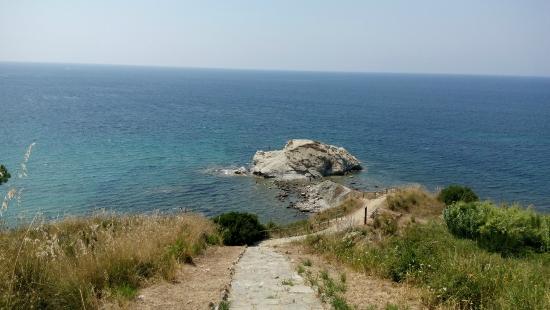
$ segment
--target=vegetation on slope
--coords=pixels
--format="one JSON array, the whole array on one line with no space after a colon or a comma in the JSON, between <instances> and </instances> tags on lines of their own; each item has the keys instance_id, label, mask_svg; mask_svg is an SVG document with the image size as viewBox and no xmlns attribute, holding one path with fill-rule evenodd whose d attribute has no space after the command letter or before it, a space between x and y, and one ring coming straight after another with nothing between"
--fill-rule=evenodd
<instances>
[{"instance_id":1,"label":"vegetation on slope","mask_svg":"<svg viewBox=\"0 0 550 310\"><path fill-rule=\"evenodd\" d=\"M497 251L507 255L514 254L522 254L527 251L546 252L550 250L550 216L545 216L537 213L531 209L524 209L516 205L497 207L489 202L459 202L446 208L444 214L445 222L450 232L456 236L476 240L480 246L493 251Z\"/></svg>"},{"instance_id":2,"label":"vegetation on slope","mask_svg":"<svg viewBox=\"0 0 550 310\"><path fill-rule=\"evenodd\" d=\"M550 308L550 288L549 217L516 206L499 208L488 202L455 202L445 208L442 200L416 186L395 191L388 196L384 207L376 211L368 226L352 232L313 236L304 241L308 248L359 270L400 282L406 282L422 288L424 302L428 307L441 305L462 308L537 309ZM124 216L109 214L101 214L84 218L70 218L52 223L34 222L18 229L0 229L0 309L41 308L98 308L106 300L122 300L134 297L138 289L156 278L173 279L178 263L189 263L209 244L252 244L266 237L266 229L253 214L230 212L210 220L193 214ZM272 235L302 234L326 228L328 222L362 207L362 200L351 198L338 207L324 211L305 220L282 227L272 224L268 225ZM346 304L339 294L330 295L334 307L345 308ZM333 288L331 279L323 278L323 288Z\"/></svg>"},{"instance_id":3,"label":"vegetation on slope","mask_svg":"<svg viewBox=\"0 0 550 310\"><path fill-rule=\"evenodd\" d=\"M426 221L408 221L397 226L396 231L381 238L375 238L378 229L372 226L352 232L329 235L312 236L304 242L308 248L331 259L337 260L366 273L390 279L397 282L406 282L424 289L423 300L427 306L443 305L454 308L473 309L487 308L498 309L550 309L550 284L547 279L550 278L550 252L535 253L531 251L524 252L522 256L509 256L489 251L474 240L455 236L441 218L441 214ZM486 222L492 229L503 225L518 230L518 223L525 224L530 221L548 221L548 216L533 217L530 211L515 209L499 209L491 211L493 215ZM422 194L400 192L401 198L416 196L408 205L391 203L392 197L388 202L388 209L398 204L400 210L407 210L409 216L414 216L415 210L421 210L424 214L435 198L428 193ZM506 244L512 246L506 239L492 237L492 243L498 243L500 239ZM429 198L419 202L419 197ZM450 224L455 221L449 218Z\"/></svg>"},{"instance_id":4,"label":"vegetation on slope","mask_svg":"<svg viewBox=\"0 0 550 310\"><path fill-rule=\"evenodd\" d=\"M11 176L7 169L4 165L0 165L0 185L7 182L8 180Z\"/></svg>"},{"instance_id":5,"label":"vegetation on slope","mask_svg":"<svg viewBox=\"0 0 550 310\"><path fill-rule=\"evenodd\" d=\"M0 230L0 309L57 309L98 308L102 299L134 297L139 287L156 277L171 279L174 275L179 262L189 262L210 243L217 243L219 239L215 225L208 219L193 214L127 216L101 214L91 217L66 219L61 221L47 224L32 224L15 230Z\"/></svg>"}]
</instances>

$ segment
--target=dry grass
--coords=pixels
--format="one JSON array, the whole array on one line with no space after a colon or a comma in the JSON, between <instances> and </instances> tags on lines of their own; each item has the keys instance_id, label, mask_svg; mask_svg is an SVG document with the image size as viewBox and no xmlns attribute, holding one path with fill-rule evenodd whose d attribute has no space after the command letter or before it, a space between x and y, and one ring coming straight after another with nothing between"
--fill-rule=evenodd
<instances>
[{"instance_id":1,"label":"dry grass","mask_svg":"<svg viewBox=\"0 0 550 310\"><path fill-rule=\"evenodd\" d=\"M412 223L418 222L421 223L425 223L435 218L440 218L445 205L441 202L440 202L434 194L430 193L420 186L411 186L409 187L397 189L387 196L385 207L391 211L390 213L397 214L396 221L396 231ZM385 215L390 215L387 211Z\"/></svg>"},{"instance_id":2,"label":"dry grass","mask_svg":"<svg viewBox=\"0 0 550 310\"><path fill-rule=\"evenodd\" d=\"M387 206L390 210L405 213L410 213L417 217L423 218L436 216L440 216L444 206L434 195L428 192L424 188L417 186L412 186L399 189L388 195L386 199Z\"/></svg>"},{"instance_id":3,"label":"dry grass","mask_svg":"<svg viewBox=\"0 0 550 310\"><path fill-rule=\"evenodd\" d=\"M385 203L382 207L375 210L368 222L373 237L378 237L373 239L381 240L383 236L398 234L403 231L403 229L411 224L418 223L426 223L432 220L441 218L442 212L444 208L444 204L437 199L435 195L430 193L420 186L411 186L407 187L394 189L386 197Z\"/></svg>"},{"instance_id":4,"label":"dry grass","mask_svg":"<svg viewBox=\"0 0 550 310\"><path fill-rule=\"evenodd\" d=\"M193 256L198 254L210 243L218 243L219 238L213 223L205 218L194 214L164 215L145 215L123 216L111 214L99 214L85 218L70 218L58 222L45 224L34 221L26 227L15 230L0 231L0 309L63 308L98 308L102 299L123 300L133 297L137 293L137 288L154 278L161 277L169 280L174 277L178 262L191 263Z\"/></svg>"}]
</instances>

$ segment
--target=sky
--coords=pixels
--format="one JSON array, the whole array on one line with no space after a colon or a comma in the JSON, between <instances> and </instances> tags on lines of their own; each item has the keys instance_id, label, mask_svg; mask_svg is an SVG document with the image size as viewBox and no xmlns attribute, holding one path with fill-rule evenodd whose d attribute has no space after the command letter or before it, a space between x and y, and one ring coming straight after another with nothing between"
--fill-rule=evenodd
<instances>
[{"instance_id":1,"label":"sky","mask_svg":"<svg viewBox=\"0 0 550 310\"><path fill-rule=\"evenodd\" d=\"M199 1L171 0L0 0L0 61L112 64L220 68L369 72L474 74L550 76L550 1L546 0L385 0L344 0L340 1L316 0L203 0Z\"/></svg>"}]
</instances>

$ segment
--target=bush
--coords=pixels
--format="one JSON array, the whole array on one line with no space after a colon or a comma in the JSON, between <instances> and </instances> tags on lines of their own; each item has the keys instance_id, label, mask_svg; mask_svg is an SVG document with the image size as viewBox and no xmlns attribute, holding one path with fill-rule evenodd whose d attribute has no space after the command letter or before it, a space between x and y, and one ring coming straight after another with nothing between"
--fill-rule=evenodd
<instances>
[{"instance_id":1,"label":"bush","mask_svg":"<svg viewBox=\"0 0 550 310\"><path fill-rule=\"evenodd\" d=\"M221 215L214 218L214 222L219 225L219 229L224 245L251 245L263 239L267 236L265 227L259 222L257 216L249 213L230 212Z\"/></svg>"},{"instance_id":2,"label":"bush","mask_svg":"<svg viewBox=\"0 0 550 310\"><path fill-rule=\"evenodd\" d=\"M7 182L10 177L11 177L10 173L9 173L4 165L0 165L0 185Z\"/></svg>"},{"instance_id":3,"label":"bush","mask_svg":"<svg viewBox=\"0 0 550 310\"><path fill-rule=\"evenodd\" d=\"M480 227L487 221L488 214L491 208L490 203L470 203L460 202L446 208L443 213L444 219L450 232L457 236L472 239L477 238Z\"/></svg>"},{"instance_id":4,"label":"bush","mask_svg":"<svg viewBox=\"0 0 550 310\"><path fill-rule=\"evenodd\" d=\"M515 254L530 250L538 252L545 252L550 250L550 216L540 215L530 209L524 209L517 206L499 208L488 202L459 202L446 208L444 212L444 218L450 232L457 236L474 239L482 246L490 250L500 252L504 254Z\"/></svg>"},{"instance_id":5,"label":"bush","mask_svg":"<svg viewBox=\"0 0 550 310\"><path fill-rule=\"evenodd\" d=\"M450 185L443 189L438 196L438 199L443 202L447 205L450 205L454 203L459 201L470 202L477 201L478 197L473 191L473 190L468 187L459 185Z\"/></svg>"}]
</instances>

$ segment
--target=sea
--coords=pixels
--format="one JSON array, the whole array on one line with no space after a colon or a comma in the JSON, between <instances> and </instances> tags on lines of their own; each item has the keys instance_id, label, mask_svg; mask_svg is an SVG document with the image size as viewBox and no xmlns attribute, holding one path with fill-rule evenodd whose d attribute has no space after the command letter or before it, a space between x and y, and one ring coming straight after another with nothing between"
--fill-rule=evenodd
<instances>
[{"instance_id":1,"label":"sea","mask_svg":"<svg viewBox=\"0 0 550 310\"><path fill-rule=\"evenodd\" d=\"M390 187L419 184L434 192L450 183L470 186L482 198L498 202L516 202L546 212L550 210L550 78L533 77L269 71L59 64L0 63L0 161L12 174L10 182L0 185L0 201L13 188L8 207L3 208L1 218L8 222L39 215L47 219L105 211L135 213L192 211L211 216L229 211L254 212L264 221L286 223L306 216L277 199L274 184L256 178L227 175L227 169L250 165L255 151L281 149L289 139L306 138L344 147L358 158L367 169L359 173L334 179L339 182L367 191L375 191Z\"/></svg>"}]
</instances>

